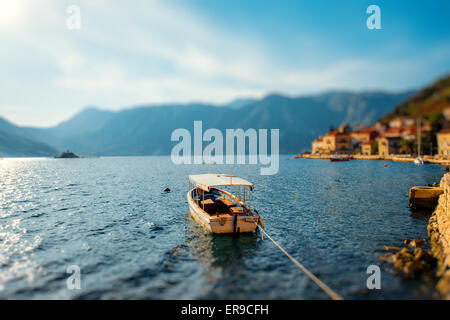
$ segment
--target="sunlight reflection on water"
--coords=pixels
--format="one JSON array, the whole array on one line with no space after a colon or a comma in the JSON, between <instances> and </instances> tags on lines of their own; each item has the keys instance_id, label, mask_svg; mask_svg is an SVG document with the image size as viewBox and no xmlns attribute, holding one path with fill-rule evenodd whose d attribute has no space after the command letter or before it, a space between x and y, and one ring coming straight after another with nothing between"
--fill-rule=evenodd
<instances>
[{"instance_id":1,"label":"sunlight reflection on water","mask_svg":"<svg viewBox=\"0 0 450 320\"><path fill-rule=\"evenodd\" d=\"M212 172L229 172L229 166L174 166L168 157L112 157L89 159L2 159L0 163L0 298L20 298L49 299L86 298L239 299L325 299L325 295L316 287L267 240L262 241L258 235L242 235L237 238L208 234L189 217L186 201L188 174ZM233 166L233 173L254 182L255 190L252 202L264 219L267 231L296 258L344 297L362 299L431 297L430 293L421 293L422 282L402 280L383 270L382 290L370 293L365 286L367 265L378 263L384 245L400 245L405 238L426 236L426 218L420 220L407 209L409 187L438 181L444 172L442 167L433 165L418 167L408 163L391 163L385 169L380 161L352 161L345 163L309 160L286 160L280 162L280 173L274 176L260 176L258 166ZM73 264L81 266L82 290L66 290L66 267ZM167 187L171 189L170 193L161 192Z\"/></svg>"}]
</instances>

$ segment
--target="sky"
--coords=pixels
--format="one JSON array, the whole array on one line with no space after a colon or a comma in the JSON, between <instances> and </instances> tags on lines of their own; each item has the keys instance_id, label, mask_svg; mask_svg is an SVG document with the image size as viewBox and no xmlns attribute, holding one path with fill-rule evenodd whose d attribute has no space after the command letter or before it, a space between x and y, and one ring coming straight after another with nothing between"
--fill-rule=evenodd
<instances>
[{"instance_id":1,"label":"sky","mask_svg":"<svg viewBox=\"0 0 450 320\"><path fill-rule=\"evenodd\" d=\"M95 106L102 109L117 110L138 105L199 102L223 104L238 98L261 98L270 93L278 93L294 96L313 94L329 90L377 90L398 91L422 88L450 72L450 1L378 1L348 0L344 1L206 0L132 0L128 1L110 0L0 0L0 116L18 125L51 126L67 119L86 107ZM368 30L366 22L370 15L366 11L369 5L378 5L381 13L381 29ZM70 29L66 23L73 22L73 11L66 11L73 5L80 9L80 29Z\"/></svg>"}]
</instances>

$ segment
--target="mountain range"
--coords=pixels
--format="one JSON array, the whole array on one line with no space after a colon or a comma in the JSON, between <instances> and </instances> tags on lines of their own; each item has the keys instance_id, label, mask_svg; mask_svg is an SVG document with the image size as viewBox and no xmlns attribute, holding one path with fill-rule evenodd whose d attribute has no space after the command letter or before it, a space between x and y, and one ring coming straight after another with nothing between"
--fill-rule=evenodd
<instances>
[{"instance_id":1,"label":"mountain range","mask_svg":"<svg viewBox=\"0 0 450 320\"><path fill-rule=\"evenodd\" d=\"M87 108L68 120L54 127L42 128L17 126L0 117L0 156L53 156L67 149L85 156L142 155L168 155L175 143L170 140L172 131L178 128L186 128L192 132L194 120L203 120L203 130L214 127L223 131L228 128L280 129L280 153L297 153L309 149L311 141L319 135L326 133L331 126L338 126L343 123L369 125L376 121L413 95L413 91L393 93L379 91L365 92L330 91L325 93L310 96L292 97L279 94L272 94L260 99L239 99L228 104L219 105L200 103L139 106L118 111L107 111L92 107Z\"/></svg>"},{"instance_id":2,"label":"mountain range","mask_svg":"<svg viewBox=\"0 0 450 320\"><path fill-rule=\"evenodd\" d=\"M391 112L385 115L381 120L382 122L387 123L394 117L403 116L408 116L414 118L422 118L432 122L442 117L443 110L450 107L450 75L448 75L437 81L430 86L428 86L419 91L408 100L400 104Z\"/></svg>"}]
</instances>

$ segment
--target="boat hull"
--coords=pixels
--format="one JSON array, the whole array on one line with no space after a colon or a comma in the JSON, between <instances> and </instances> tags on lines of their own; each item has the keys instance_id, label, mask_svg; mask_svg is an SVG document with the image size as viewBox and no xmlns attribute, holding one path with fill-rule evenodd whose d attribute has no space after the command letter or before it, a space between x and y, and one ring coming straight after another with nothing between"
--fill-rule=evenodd
<instances>
[{"instance_id":1,"label":"boat hull","mask_svg":"<svg viewBox=\"0 0 450 320\"><path fill-rule=\"evenodd\" d=\"M201 209L191 197L189 192L187 196L189 207L189 211L191 216L196 222L207 230L213 233L220 234L247 233L255 231L258 223L262 224L262 219L258 216L252 216L238 215L235 219L235 216L228 215L219 217L210 215Z\"/></svg>"},{"instance_id":2,"label":"boat hull","mask_svg":"<svg viewBox=\"0 0 450 320\"><path fill-rule=\"evenodd\" d=\"M351 159L349 158L330 158L330 161L335 162L348 161Z\"/></svg>"}]
</instances>

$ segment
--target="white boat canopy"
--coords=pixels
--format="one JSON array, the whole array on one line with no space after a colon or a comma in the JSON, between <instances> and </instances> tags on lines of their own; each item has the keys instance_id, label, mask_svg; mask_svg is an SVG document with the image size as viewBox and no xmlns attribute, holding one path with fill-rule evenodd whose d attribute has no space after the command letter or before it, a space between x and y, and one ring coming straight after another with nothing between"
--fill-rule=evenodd
<instances>
[{"instance_id":1,"label":"white boat canopy","mask_svg":"<svg viewBox=\"0 0 450 320\"><path fill-rule=\"evenodd\" d=\"M248 186L253 191L253 184L244 179L234 176L227 174L200 174L198 175L189 175L189 179L192 183L196 185L205 191L209 192L211 187L224 186Z\"/></svg>"}]
</instances>

